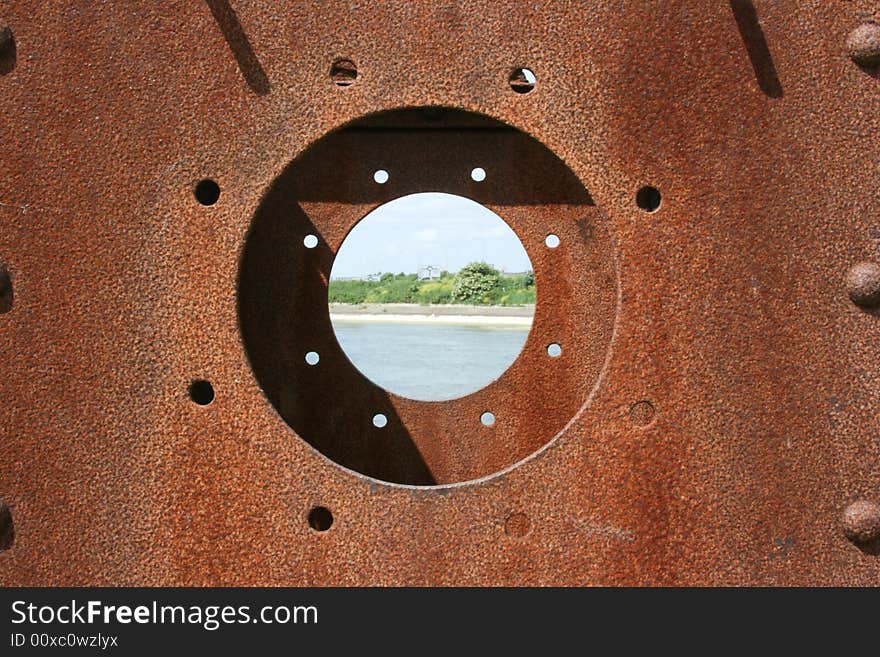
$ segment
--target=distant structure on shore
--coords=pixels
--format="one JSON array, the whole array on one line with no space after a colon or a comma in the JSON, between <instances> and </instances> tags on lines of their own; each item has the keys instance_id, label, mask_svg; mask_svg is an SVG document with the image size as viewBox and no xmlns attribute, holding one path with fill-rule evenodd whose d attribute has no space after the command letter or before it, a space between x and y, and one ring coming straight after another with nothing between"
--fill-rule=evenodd
<instances>
[{"instance_id":1,"label":"distant structure on shore","mask_svg":"<svg viewBox=\"0 0 880 657\"><path fill-rule=\"evenodd\" d=\"M338 281L355 281L378 282L381 280L382 273L372 273L359 276L339 277L332 277L331 280Z\"/></svg>"},{"instance_id":2,"label":"distant structure on shore","mask_svg":"<svg viewBox=\"0 0 880 657\"><path fill-rule=\"evenodd\" d=\"M441 276L441 268L433 265L429 265L425 266L419 266L417 270L417 276L418 280L428 280L439 279Z\"/></svg>"}]
</instances>

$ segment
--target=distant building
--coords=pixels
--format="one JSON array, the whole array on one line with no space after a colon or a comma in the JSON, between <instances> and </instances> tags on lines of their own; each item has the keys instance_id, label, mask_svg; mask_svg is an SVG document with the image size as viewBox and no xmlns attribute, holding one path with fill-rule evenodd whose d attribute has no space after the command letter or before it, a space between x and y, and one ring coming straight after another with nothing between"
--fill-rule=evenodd
<instances>
[{"instance_id":1,"label":"distant building","mask_svg":"<svg viewBox=\"0 0 880 657\"><path fill-rule=\"evenodd\" d=\"M376 273L374 274L368 274L357 276L349 276L345 277L339 276L332 276L330 280L333 281L354 281L379 282L381 278L381 273Z\"/></svg>"},{"instance_id":2,"label":"distant building","mask_svg":"<svg viewBox=\"0 0 880 657\"><path fill-rule=\"evenodd\" d=\"M417 275L418 280L428 280L439 279L441 275L441 268L432 265L418 266Z\"/></svg>"}]
</instances>

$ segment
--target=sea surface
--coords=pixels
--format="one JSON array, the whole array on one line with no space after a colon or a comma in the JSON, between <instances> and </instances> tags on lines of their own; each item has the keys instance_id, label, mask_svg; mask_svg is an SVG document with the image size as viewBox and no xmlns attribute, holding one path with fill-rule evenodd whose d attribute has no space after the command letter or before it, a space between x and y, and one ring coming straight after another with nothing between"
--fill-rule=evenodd
<instances>
[{"instance_id":1,"label":"sea surface","mask_svg":"<svg viewBox=\"0 0 880 657\"><path fill-rule=\"evenodd\" d=\"M333 324L338 340L349 358L358 369L375 383L401 396L422 400L436 400L457 398L478 390L499 377L516 359L524 344L529 330L529 326L462 325L431 325L334 319Z\"/></svg>"}]
</instances>

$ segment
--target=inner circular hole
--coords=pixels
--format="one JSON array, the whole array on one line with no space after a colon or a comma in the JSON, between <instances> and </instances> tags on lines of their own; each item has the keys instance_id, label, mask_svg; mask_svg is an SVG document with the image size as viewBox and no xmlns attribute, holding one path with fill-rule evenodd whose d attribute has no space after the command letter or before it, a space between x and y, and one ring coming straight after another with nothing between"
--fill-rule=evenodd
<instances>
[{"instance_id":1,"label":"inner circular hole","mask_svg":"<svg viewBox=\"0 0 880 657\"><path fill-rule=\"evenodd\" d=\"M199 380L191 382L189 389L189 394L192 401L199 405L209 405L214 399L215 394L212 384L205 380Z\"/></svg>"},{"instance_id":2,"label":"inner circular hole","mask_svg":"<svg viewBox=\"0 0 880 657\"><path fill-rule=\"evenodd\" d=\"M638 190L636 197L636 201L639 208L647 212L654 212L658 210L662 201L662 197L660 192L657 188L650 186L644 186Z\"/></svg>"},{"instance_id":3,"label":"inner circular hole","mask_svg":"<svg viewBox=\"0 0 880 657\"><path fill-rule=\"evenodd\" d=\"M549 248L557 248L560 244L560 239L557 235L553 234L548 234L545 239L545 245Z\"/></svg>"},{"instance_id":4,"label":"inner circular hole","mask_svg":"<svg viewBox=\"0 0 880 657\"><path fill-rule=\"evenodd\" d=\"M551 343L547 348L547 352L549 356L554 358L559 357L562 353L562 347L557 343Z\"/></svg>"},{"instance_id":5,"label":"inner circular hole","mask_svg":"<svg viewBox=\"0 0 880 657\"><path fill-rule=\"evenodd\" d=\"M481 414L480 420L483 425L488 427L494 425L496 420L495 415L488 411Z\"/></svg>"},{"instance_id":6,"label":"inner circular hole","mask_svg":"<svg viewBox=\"0 0 880 657\"><path fill-rule=\"evenodd\" d=\"M13 289L12 280L8 270L0 264L0 314L6 313L12 311L13 301Z\"/></svg>"},{"instance_id":7,"label":"inner circular hole","mask_svg":"<svg viewBox=\"0 0 880 657\"><path fill-rule=\"evenodd\" d=\"M378 428L382 428L386 426L388 422L387 418L384 414L378 413L373 416L372 421L373 425Z\"/></svg>"},{"instance_id":8,"label":"inner circular hole","mask_svg":"<svg viewBox=\"0 0 880 657\"><path fill-rule=\"evenodd\" d=\"M0 502L0 550L6 550L12 548L14 541L14 527L12 513L10 508L7 504Z\"/></svg>"},{"instance_id":9,"label":"inner circular hole","mask_svg":"<svg viewBox=\"0 0 880 657\"><path fill-rule=\"evenodd\" d=\"M419 193L395 199L376 208L353 228L341 246L333 263L328 290L331 320L338 342L353 365L375 384L404 397L427 401L460 398L484 387L502 375L520 354L531 327L535 298L535 281L530 259L516 234L496 213L475 201L456 195L441 193Z\"/></svg>"},{"instance_id":10,"label":"inner circular hole","mask_svg":"<svg viewBox=\"0 0 880 657\"><path fill-rule=\"evenodd\" d=\"M209 206L213 205L218 201L220 194L220 187L216 182L210 179L203 179L195 185L194 194L198 202L205 206Z\"/></svg>"},{"instance_id":11,"label":"inner circular hole","mask_svg":"<svg viewBox=\"0 0 880 657\"><path fill-rule=\"evenodd\" d=\"M332 513L328 508L321 506L316 506L311 509L308 515L308 523L311 528L316 531L323 532L329 530L333 523L333 517Z\"/></svg>"},{"instance_id":12,"label":"inner circular hole","mask_svg":"<svg viewBox=\"0 0 880 657\"><path fill-rule=\"evenodd\" d=\"M511 73L509 77L509 83L513 91L517 93L524 94L531 92L536 87L536 76L532 70L528 68L516 68Z\"/></svg>"},{"instance_id":13,"label":"inner circular hole","mask_svg":"<svg viewBox=\"0 0 880 657\"><path fill-rule=\"evenodd\" d=\"M486 178L486 171L480 167L475 167L471 172L471 179L476 182L483 182Z\"/></svg>"},{"instance_id":14,"label":"inner circular hole","mask_svg":"<svg viewBox=\"0 0 880 657\"><path fill-rule=\"evenodd\" d=\"M317 236L313 235L314 234L306 235L303 241L304 246L309 249L313 249L317 246L319 241Z\"/></svg>"},{"instance_id":15,"label":"inner circular hole","mask_svg":"<svg viewBox=\"0 0 880 657\"><path fill-rule=\"evenodd\" d=\"M307 364L312 366L317 365L320 360L320 357L318 353L314 351L308 351L305 356L305 360Z\"/></svg>"},{"instance_id":16,"label":"inner circular hole","mask_svg":"<svg viewBox=\"0 0 880 657\"><path fill-rule=\"evenodd\" d=\"M389 179L389 174L386 170L380 169L375 171L373 177L374 181L378 184L385 184Z\"/></svg>"}]
</instances>

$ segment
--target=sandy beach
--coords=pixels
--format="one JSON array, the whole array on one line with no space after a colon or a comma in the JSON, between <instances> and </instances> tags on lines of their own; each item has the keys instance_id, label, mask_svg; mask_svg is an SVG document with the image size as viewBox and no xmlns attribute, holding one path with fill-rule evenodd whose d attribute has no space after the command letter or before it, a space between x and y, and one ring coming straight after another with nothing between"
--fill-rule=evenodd
<instances>
[{"instance_id":1,"label":"sandy beach","mask_svg":"<svg viewBox=\"0 0 880 657\"><path fill-rule=\"evenodd\" d=\"M496 326L527 327L531 325L534 306L511 307L499 306L445 305L391 304L347 304L331 303L330 308L331 320L374 322L441 324L471 324Z\"/></svg>"}]
</instances>

